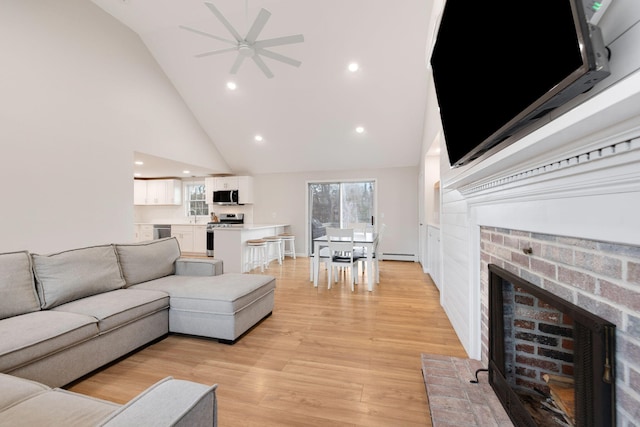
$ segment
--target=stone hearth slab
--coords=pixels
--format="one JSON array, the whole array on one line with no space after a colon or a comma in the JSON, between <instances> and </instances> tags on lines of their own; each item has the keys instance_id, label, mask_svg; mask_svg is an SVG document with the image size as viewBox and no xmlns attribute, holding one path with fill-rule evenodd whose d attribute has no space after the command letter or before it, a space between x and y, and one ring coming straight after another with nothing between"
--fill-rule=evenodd
<instances>
[{"instance_id":1,"label":"stone hearth slab","mask_svg":"<svg viewBox=\"0 0 640 427\"><path fill-rule=\"evenodd\" d=\"M504 427L514 427L512 423L493 390L488 382L487 372L482 372L478 374L479 381L478 385L469 382L475 378L475 370L484 368L480 361L455 357L430 354L422 354L422 369L429 405L433 427L474 427L487 427L491 426Z\"/></svg>"}]
</instances>

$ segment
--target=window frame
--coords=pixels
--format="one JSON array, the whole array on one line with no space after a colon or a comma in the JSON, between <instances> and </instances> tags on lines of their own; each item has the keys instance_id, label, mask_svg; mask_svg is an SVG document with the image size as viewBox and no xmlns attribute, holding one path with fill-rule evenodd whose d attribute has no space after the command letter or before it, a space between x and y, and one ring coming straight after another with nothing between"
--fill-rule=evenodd
<instances>
[{"instance_id":1,"label":"window frame","mask_svg":"<svg viewBox=\"0 0 640 427\"><path fill-rule=\"evenodd\" d=\"M196 180L192 181L188 181L183 183L184 202L183 207L185 216L188 218L192 217L199 218L209 217L209 208L206 197L206 188L205 181ZM202 201L202 208L192 209L192 203L198 203ZM195 187L202 187L201 191L197 193L193 193L191 189ZM203 198L192 199L192 194L201 194ZM195 215L191 213L195 211Z\"/></svg>"}]
</instances>

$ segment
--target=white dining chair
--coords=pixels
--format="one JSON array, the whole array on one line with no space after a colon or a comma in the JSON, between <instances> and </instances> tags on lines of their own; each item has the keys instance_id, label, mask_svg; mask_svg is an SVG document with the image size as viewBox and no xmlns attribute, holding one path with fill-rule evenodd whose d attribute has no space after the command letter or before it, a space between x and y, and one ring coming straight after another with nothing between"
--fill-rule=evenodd
<instances>
[{"instance_id":1,"label":"white dining chair","mask_svg":"<svg viewBox=\"0 0 640 427\"><path fill-rule=\"evenodd\" d=\"M378 247L382 240L386 229L386 224L384 223L379 227L377 238L373 245L372 256L376 277L376 283L380 283L379 266L379 260ZM362 265L362 271L364 275L366 268L366 258L367 254L365 248L361 249L356 249L356 255L360 258L359 260Z\"/></svg>"},{"instance_id":2,"label":"white dining chair","mask_svg":"<svg viewBox=\"0 0 640 427\"><path fill-rule=\"evenodd\" d=\"M328 280L328 288L331 289L332 278L336 283L338 279L338 272L343 268L350 267L350 280L351 290L354 291L354 284L357 282L359 257L354 252L354 242L353 229L326 228L327 242L329 250L329 257L328 261L329 267L327 274Z\"/></svg>"}]
</instances>

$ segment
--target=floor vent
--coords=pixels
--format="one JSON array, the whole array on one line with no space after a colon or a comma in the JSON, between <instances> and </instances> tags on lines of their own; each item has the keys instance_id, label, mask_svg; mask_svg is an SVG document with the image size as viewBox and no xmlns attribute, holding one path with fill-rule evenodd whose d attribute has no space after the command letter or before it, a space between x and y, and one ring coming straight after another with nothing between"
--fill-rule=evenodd
<instances>
[{"instance_id":1,"label":"floor vent","mask_svg":"<svg viewBox=\"0 0 640 427\"><path fill-rule=\"evenodd\" d=\"M381 260L405 261L416 262L417 259L415 254L411 254L391 253L382 253Z\"/></svg>"}]
</instances>

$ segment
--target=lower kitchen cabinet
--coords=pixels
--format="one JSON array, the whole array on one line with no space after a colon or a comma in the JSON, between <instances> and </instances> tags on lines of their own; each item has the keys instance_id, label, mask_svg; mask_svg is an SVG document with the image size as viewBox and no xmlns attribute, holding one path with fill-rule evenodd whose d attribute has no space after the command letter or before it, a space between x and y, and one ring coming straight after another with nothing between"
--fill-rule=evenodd
<instances>
[{"instance_id":1,"label":"lower kitchen cabinet","mask_svg":"<svg viewBox=\"0 0 640 427\"><path fill-rule=\"evenodd\" d=\"M207 246L207 234L206 225L193 225L193 252L205 254Z\"/></svg>"},{"instance_id":2,"label":"lower kitchen cabinet","mask_svg":"<svg viewBox=\"0 0 640 427\"><path fill-rule=\"evenodd\" d=\"M153 225L149 224L138 224L135 228L135 241L138 242L147 241L153 239Z\"/></svg>"},{"instance_id":3,"label":"lower kitchen cabinet","mask_svg":"<svg viewBox=\"0 0 640 427\"><path fill-rule=\"evenodd\" d=\"M171 230L171 235L177 239L181 250L181 252L193 252L193 226L189 225L172 225Z\"/></svg>"},{"instance_id":4,"label":"lower kitchen cabinet","mask_svg":"<svg viewBox=\"0 0 640 427\"><path fill-rule=\"evenodd\" d=\"M188 253L197 253L206 254L206 225L172 225L171 230L171 235L177 239L180 246L181 252Z\"/></svg>"}]
</instances>

